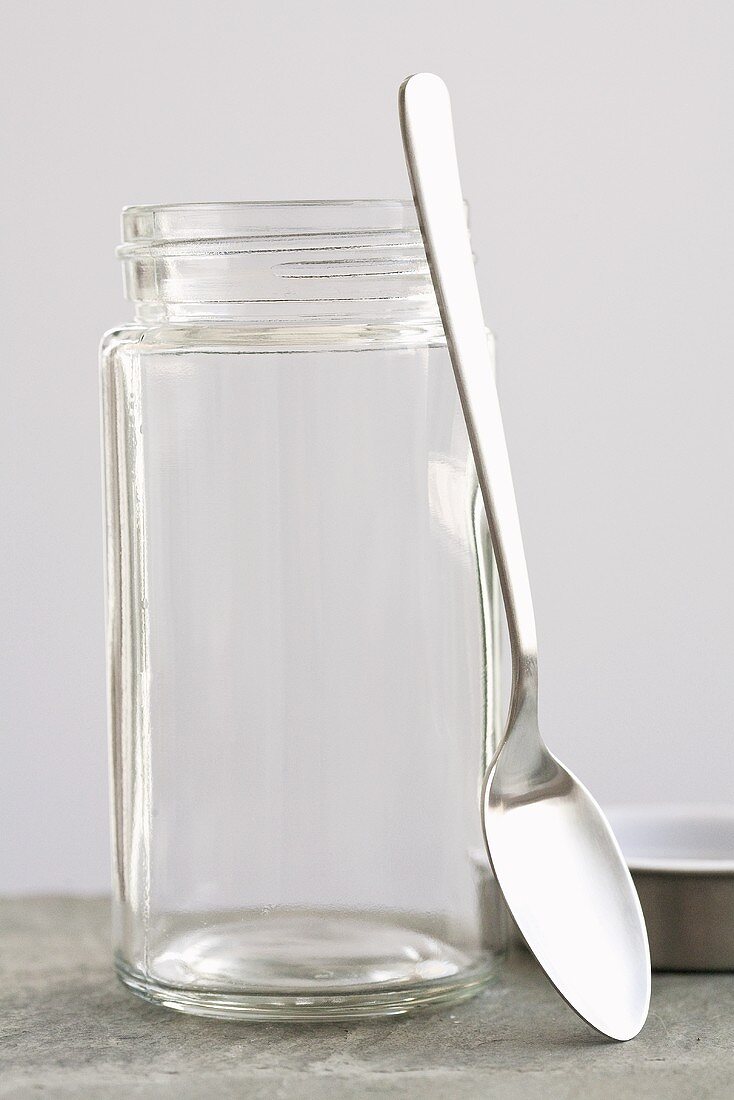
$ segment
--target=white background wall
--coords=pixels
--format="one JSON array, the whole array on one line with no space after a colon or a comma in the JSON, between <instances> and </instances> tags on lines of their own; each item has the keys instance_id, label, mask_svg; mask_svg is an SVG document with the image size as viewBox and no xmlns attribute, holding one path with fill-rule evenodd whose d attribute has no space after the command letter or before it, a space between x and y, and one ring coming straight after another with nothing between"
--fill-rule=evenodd
<instances>
[{"instance_id":1,"label":"white background wall","mask_svg":"<svg viewBox=\"0 0 734 1100\"><path fill-rule=\"evenodd\" d=\"M100 3L2 0L2 280L2 643L0 807L0 891L103 890L109 885L96 350L101 331L129 317L114 256L120 207L127 202L407 196L396 111L396 87L407 73L427 68L441 73L452 89L460 156L487 316L498 337L502 393L539 620L543 728L550 743L604 801L731 800L734 771L732 516L734 293L733 7L729 0L486 0L263 3L250 1Z\"/></svg>"}]
</instances>

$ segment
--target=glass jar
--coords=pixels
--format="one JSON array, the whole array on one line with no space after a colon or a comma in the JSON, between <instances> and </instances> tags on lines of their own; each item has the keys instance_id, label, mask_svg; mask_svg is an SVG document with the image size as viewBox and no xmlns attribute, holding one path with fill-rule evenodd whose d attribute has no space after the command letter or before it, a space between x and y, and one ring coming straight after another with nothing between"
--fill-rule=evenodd
<instances>
[{"instance_id":1,"label":"glass jar","mask_svg":"<svg viewBox=\"0 0 734 1100\"><path fill-rule=\"evenodd\" d=\"M475 992L492 976L503 941L502 919L482 846L478 791L496 728L496 581L469 446L412 203L390 202L168 205L125 209L120 254L136 321L105 335L101 355L106 493L106 577L114 844L116 957L119 976L135 993L172 1008L208 1016L289 1019L395 1014L430 1002L451 1002Z\"/></svg>"}]
</instances>

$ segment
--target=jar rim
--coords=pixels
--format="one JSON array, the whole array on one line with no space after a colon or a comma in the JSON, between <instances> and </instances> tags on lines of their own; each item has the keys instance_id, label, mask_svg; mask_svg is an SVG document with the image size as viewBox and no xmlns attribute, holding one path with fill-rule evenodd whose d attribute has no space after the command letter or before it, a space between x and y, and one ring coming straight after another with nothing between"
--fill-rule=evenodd
<instances>
[{"instance_id":1,"label":"jar rim","mask_svg":"<svg viewBox=\"0 0 734 1100\"><path fill-rule=\"evenodd\" d=\"M413 200L341 199L337 200L307 200L212 202L134 205L124 207L122 213L122 245L120 250L124 255L132 248L186 241L195 242L241 239L365 233L418 232L418 222Z\"/></svg>"}]
</instances>

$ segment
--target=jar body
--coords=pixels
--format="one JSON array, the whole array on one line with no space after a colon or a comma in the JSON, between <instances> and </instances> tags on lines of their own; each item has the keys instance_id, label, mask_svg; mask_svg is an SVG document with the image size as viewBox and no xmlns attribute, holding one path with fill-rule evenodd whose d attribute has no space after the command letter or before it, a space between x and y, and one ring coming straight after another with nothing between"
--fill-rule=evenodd
<instances>
[{"instance_id":1,"label":"jar body","mask_svg":"<svg viewBox=\"0 0 734 1100\"><path fill-rule=\"evenodd\" d=\"M107 588L117 964L122 980L140 994L174 1008L217 1017L322 1018L398 1013L420 1004L461 999L492 976L503 939L502 916L481 844L478 789L494 735L496 646L495 579L471 455L445 343L436 329L332 325L289 327L217 323L141 324L111 333L102 346L102 382L106 480Z\"/></svg>"}]
</instances>

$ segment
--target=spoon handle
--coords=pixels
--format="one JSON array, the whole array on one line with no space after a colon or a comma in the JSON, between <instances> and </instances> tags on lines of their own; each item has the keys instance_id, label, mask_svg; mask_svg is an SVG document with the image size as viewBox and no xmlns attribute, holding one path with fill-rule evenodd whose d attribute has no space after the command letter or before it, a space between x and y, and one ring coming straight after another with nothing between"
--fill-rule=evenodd
<instances>
[{"instance_id":1,"label":"spoon handle","mask_svg":"<svg viewBox=\"0 0 734 1100\"><path fill-rule=\"evenodd\" d=\"M537 683L537 640L530 586L507 448L470 243L456 155L450 100L446 85L435 75L423 73L408 78L400 88L399 103L403 142L414 199L470 441L486 513L505 604L512 656L515 703L520 695L535 694Z\"/></svg>"}]
</instances>

